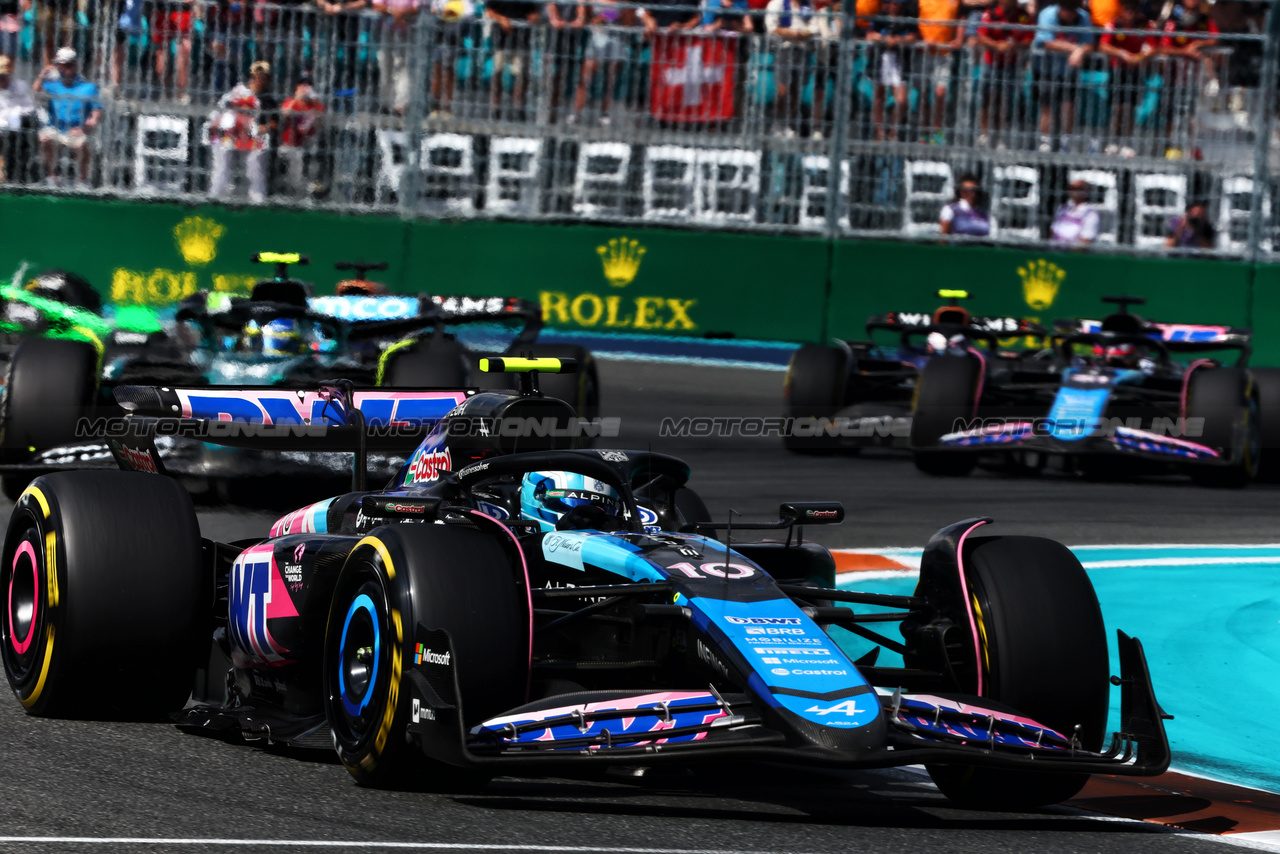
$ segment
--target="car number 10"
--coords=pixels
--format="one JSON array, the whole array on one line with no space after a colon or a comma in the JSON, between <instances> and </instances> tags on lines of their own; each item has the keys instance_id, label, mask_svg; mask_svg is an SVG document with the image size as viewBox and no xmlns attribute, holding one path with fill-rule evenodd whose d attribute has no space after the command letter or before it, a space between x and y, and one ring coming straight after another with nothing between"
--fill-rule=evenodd
<instances>
[{"instance_id":1,"label":"car number 10","mask_svg":"<svg viewBox=\"0 0 1280 854\"><path fill-rule=\"evenodd\" d=\"M669 571L679 571L691 578L701 578L712 577L726 579L736 579L745 578L753 575L755 571L753 567L735 563L704 563L697 567L687 562L681 562L668 567Z\"/></svg>"}]
</instances>

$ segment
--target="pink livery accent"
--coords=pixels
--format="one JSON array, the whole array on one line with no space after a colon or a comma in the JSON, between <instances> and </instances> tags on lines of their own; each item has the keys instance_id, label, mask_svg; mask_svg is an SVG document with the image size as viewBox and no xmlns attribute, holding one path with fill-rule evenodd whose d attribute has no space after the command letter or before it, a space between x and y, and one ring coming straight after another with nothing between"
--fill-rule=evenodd
<instances>
[{"instance_id":1,"label":"pink livery accent","mask_svg":"<svg viewBox=\"0 0 1280 854\"><path fill-rule=\"evenodd\" d=\"M980 366L980 370L978 382L973 404L973 411L971 417L976 417L984 386L985 376L986 359L977 349L970 347L967 351L979 360Z\"/></svg>"},{"instance_id":2,"label":"pink livery accent","mask_svg":"<svg viewBox=\"0 0 1280 854\"><path fill-rule=\"evenodd\" d=\"M180 401L182 418L194 417L193 397L208 412L212 401L227 401L237 413L243 415L246 408L252 410L247 419L248 423L309 425L321 423L320 416L326 409L327 401L319 391L301 391L281 389L195 388L174 390ZM408 404L407 408L418 409L412 403L420 401L446 401L455 407L467 399L464 391L399 391L367 390L354 392L355 407L364 410L365 404L382 402L390 409L391 423L397 423L396 412L400 411L400 418L418 419L424 416L420 411L409 415L401 410L401 404ZM225 411L218 413L217 421L245 420Z\"/></svg>"},{"instance_id":3,"label":"pink livery accent","mask_svg":"<svg viewBox=\"0 0 1280 854\"><path fill-rule=\"evenodd\" d=\"M701 691L690 692L665 692L617 698L612 700L547 709L488 719L480 725L489 728L497 728L507 723L524 722L565 716L577 711L588 713L596 711L609 711L625 707L640 708L647 704L656 708L659 703L702 698L713 700L712 695ZM723 710L719 710L703 720L705 722L724 715ZM674 727L674 722L667 722L667 726L655 726L655 730Z\"/></svg>"},{"instance_id":4,"label":"pink livery accent","mask_svg":"<svg viewBox=\"0 0 1280 854\"><path fill-rule=\"evenodd\" d=\"M1208 359L1202 359L1194 361L1189 365L1184 374L1181 394L1180 409L1180 416L1185 419L1187 416L1187 408L1189 384L1193 372L1200 368L1216 364L1214 360Z\"/></svg>"},{"instance_id":5,"label":"pink livery accent","mask_svg":"<svg viewBox=\"0 0 1280 854\"><path fill-rule=\"evenodd\" d=\"M977 714L994 717L998 720L1008 721L1037 729L1042 729L1047 733L1069 741L1065 736L1035 720L1014 714L989 709L983 706L965 703L950 699L930 695L904 694L904 698L930 704L934 706L969 714Z\"/></svg>"},{"instance_id":6,"label":"pink livery accent","mask_svg":"<svg viewBox=\"0 0 1280 854\"><path fill-rule=\"evenodd\" d=\"M502 531L510 538L520 558L524 581L528 613L528 660L526 684L526 702L531 692L532 657L534 627L534 620L530 581L527 561L523 550L519 541L511 530L498 519L478 511L472 510L471 514L492 523L493 527Z\"/></svg>"},{"instance_id":7,"label":"pink livery accent","mask_svg":"<svg viewBox=\"0 0 1280 854\"><path fill-rule=\"evenodd\" d=\"M289 651L273 637L268 624L268 620L297 617L298 613L276 564L273 543L264 543L245 550L234 561L230 575L229 616L229 631L233 646L233 657L241 667L246 655L252 663L270 666L279 666L290 663Z\"/></svg>"},{"instance_id":8,"label":"pink livery accent","mask_svg":"<svg viewBox=\"0 0 1280 854\"><path fill-rule=\"evenodd\" d=\"M961 535L959 539L956 551L957 566L964 602L972 633L975 658L975 666L977 673L977 693L980 697L983 692L983 672L979 632L967 583L967 579L963 563L963 547L968 536L979 527L987 523L983 521L979 521Z\"/></svg>"},{"instance_id":9,"label":"pink livery accent","mask_svg":"<svg viewBox=\"0 0 1280 854\"><path fill-rule=\"evenodd\" d=\"M36 556L34 548L29 540L23 540L17 549L13 558L12 571L8 592L8 606L6 618L9 622L9 631L10 641L15 651L19 655L26 653L35 635L40 597L40 582ZM13 589L19 560L25 553L30 561L33 581L33 607L26 637L20 642L17 638L13 621L14 608L13 603Z\"/></svg>"},{"instance_id":10,"label":"pink livery accent","mask_svg":"<svg viewBox=\"0 0 1280 854\"><path fill-rule=\"evenodd\" d=\"M271 528L270 537L274 538L290 534L327 532L327 512L329 507L334 499L330 498L292 512L278 519Z\"/></svg>"}]
</instances>

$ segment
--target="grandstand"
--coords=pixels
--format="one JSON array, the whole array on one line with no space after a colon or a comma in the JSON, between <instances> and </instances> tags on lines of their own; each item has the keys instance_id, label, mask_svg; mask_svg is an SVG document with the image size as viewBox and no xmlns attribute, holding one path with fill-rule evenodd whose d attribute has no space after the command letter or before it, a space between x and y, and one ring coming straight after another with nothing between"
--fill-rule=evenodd
<instances>
[{"instance_id":1,"label":"grandstand","mask_svg":"<svg viewBox=\"0 0 1280 854\"><path fill-rule=\"evenodd\" d=\"M56 81L35 94L35 114L11 106L1 135L7 188L111 197L235 201L410 216L642 223L834 237L869 236L1033 246L1051 243L1068 184L1082 184L1098 225L1084 249L1168 253L1172 225L1197 203L1208 226L1175 245L1177 253L1264 259L1277 249L1275 98L1277 43L1267 34L1269 5L1191 0L1117 4L1105 21L1104 1L1047 27L1046 10L1008 0L963 7L968 18L938 19L947 2L859 2L856 8L822 0L724 0L724 6L546 3L521 0L356 0L279 5L267 2L38 0L0 34L15 80L55 79L57 50L74 49L78 73L98 87L95 95L58 93ZM93 154L85 170L43 128L58 97L101 112L87 136ZM986 232L946 234L939 213L956 199L962 176L976 181Z\"/></svg>"}]
</instances>

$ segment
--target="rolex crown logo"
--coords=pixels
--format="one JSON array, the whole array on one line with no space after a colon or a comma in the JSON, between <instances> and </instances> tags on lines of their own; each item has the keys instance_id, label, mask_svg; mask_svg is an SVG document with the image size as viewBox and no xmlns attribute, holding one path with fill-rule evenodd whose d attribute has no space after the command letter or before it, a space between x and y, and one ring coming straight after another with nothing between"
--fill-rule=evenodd
<instances>
[{"instance_id":1,"label":"rolex crown logo","mask_svg":"<svg viewBox=\"0 0 1280 854\"><path fill-rule=\"evenodd\" d=\"M174 228L174 237L177 247L188 264L199 266L206 265L215 258L218 240L225 234L225 227L214 220L197 216L186 218Z\"/></svg>"},{"instance_id":2,"label":"rolex crown logo","mask_svg":"<svg viewBox=\"0 0 1280 854\"><path fill-rule=\"evenodd\" d=\"M1049 261L1038 259L1018 268L1017 272L1022 282L1024 297L1027 304L1037 311L1043 310L1051 306L1063 281L1067 275L1066 271Z\"/></svg>"},{"instance_id":3,"label":"rolex crown logo","mask_svg":"<svg viewBox=\"0 0 1280 854\"><path fill-rule=\"evenodd\" d=\"M613 287L625 287L636 277L646 248L640 245L638 240L622 237L610 239L606 245L598 246L596 250L602 261L604 275Z\"/></svg>"}]
</instances>

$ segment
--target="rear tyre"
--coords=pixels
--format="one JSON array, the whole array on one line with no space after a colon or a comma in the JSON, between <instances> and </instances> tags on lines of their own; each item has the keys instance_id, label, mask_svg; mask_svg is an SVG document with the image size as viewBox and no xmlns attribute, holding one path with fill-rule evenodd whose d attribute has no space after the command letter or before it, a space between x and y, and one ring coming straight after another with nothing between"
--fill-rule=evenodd
<instances>
[{"instance_id":1,"label":"rear tyre","mask_svg":"<svg viewBox=\"0 0 1280 854\"><path fill-rule=\"evenodd\" d=\"M383 387L461 388L468 386L468 354L466 348L456 340L447 338L422 340L387 354L381 381Z\"/></svg>"},{"instance_id":2,"label":"rear tyre","mask_svg":"<svg viewBox=\"0 0 1280 854\"><path fill-rule=\"evenodd\" d=\"M1204 418L1202 435L1194 441L1219 451L1230 463L1220 466L1198 466L1191 469L1191 477L1197 484L1214 487L1237 488L1245 486L1255 477L1260 459L1261 437L1260 433L1259 400L1250 372L1240 367L1202 368L1192 373L1187 391L1187 418Z\"/></svg>"},{"instance_id":3,"label":"rear tyre","mask_svg":"<svg viewBox=\"0 0 1280 854\"><path fill-rule=\"evenodd\" d=\"M977 462L976 453L932 450L939 444L941 437L955 431L957 422L970 420L976 415L978 388L982 373L981 364L972 356L939 355L927 361L917 380L910 437L916 469L928 474L944 476L965 476L971 473Z\"/></svg>"},{"instance_id":4,"label":"rear tyre","mask_svg":"<svg viewBox=\"0 0 1280 854\"><path fill-rule=\"evenodd\" d=\"M98 381L99 369L97 353L92 346L84 342L63 339L29 338L21 342L12 356L0 422L5 427L0 441L7 457L25 459L35 450L52 448L72 442L75 438L77 422L91 407ZM20 475L6 476L4 487L7 495L20 494L26 483Z\"/></svg>"},{"instance_id":5,"label":"rear tyre","mask_svg":"<svg viewBox=\"0 0 1280 854\"><path fill-rule=\"evenodd\" d=\"M1280 481L1280 368L1252 368L1251 372L1258 398L1258 425L1260 441L1261 456L1256 477L1261 481L1274 483Z\"/></svg>"},{"instance_id":6,"label":"rear tyre","mask_svg":"<svg viewBox=\"0 0 1280 854\"><path fill-rule=\"evenodd\" d=\"M458 782L464 773L427 760L406 738L412 701L409 681L418 626L449 632L452 648L452 668L456 670L467 728L526 700L529 654L529 618L525 591L521 590L506 552L492 536L472 528L438 525L392 525L374 529L349 556L338 578L325 635L322 664L326 713L339 759L359 784L380 787L420 785L435 778L439 783Z\"/></svg>"},{"instance_id":7,"label":"rear tyre","mask_svg":"<svg viewBox=\"0 0 1280 854\"><path fill-rule=\"evenodd\" d=\"M1109 672L1105 626L1093 587L1078 560L1061 543L1037 537L989 537L969 539L962 557L979 632L983 681L980 697L1011 708L1070 737L1075 732L1084 748L1099 751L1105 737L1108 706ZM1080 791L1089 775L997 769L976 766L932 765L926 767L938 788L952 801L966 807L989 809L1031 808L1068 800ZM954 615L965 626L968 616ZM976 682L967 689L979 694Z\"/></svg>"},{"instance_id":8,"label":"rear tyre","mask_svg":"<svg viewBox=\"0 0 1280 854\"><path fill-rule=\"evenodd\" d=\"M181 709L190 692L198 663L208 652L213 585L204 575L199 527L189 496L175 481L154 475L115 471L79 471L38 477L18 500L8 526L0 571L0 588L8 592L4 617L0 622L0 651L10 686L29 714L48 716L155 718Z\"/></svg>"},{"instance_id":9,"label":"rear tyre","mask_svg":"<svg viewBox=\"0 0 1280 854\"><path fill-rule=\"evenodd\" d=\"M814 430L830 422L845 403L845 392L851 365L850 355L843 348L818 345L807 345L800 348L792 355L786 375L784 394L787 400L787 415L796 419L814 420ZM838 437L826 435L802 436L788 434L784 439L784 446L789 450L800 453L819 453L837 449L840 444Z\"/></svg>"}]
</instances>

